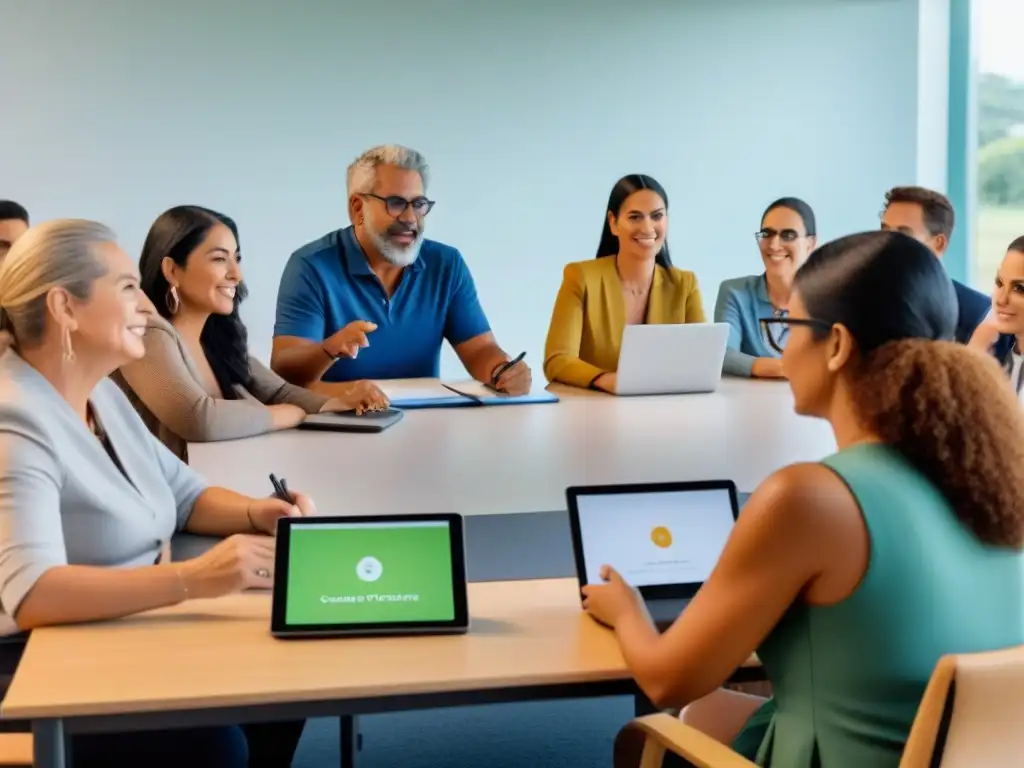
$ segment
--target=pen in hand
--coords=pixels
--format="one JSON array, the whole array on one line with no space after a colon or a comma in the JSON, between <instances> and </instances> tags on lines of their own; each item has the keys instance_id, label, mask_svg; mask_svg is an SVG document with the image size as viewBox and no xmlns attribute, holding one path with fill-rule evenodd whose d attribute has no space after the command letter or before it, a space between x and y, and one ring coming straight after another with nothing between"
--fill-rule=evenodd
<instances>
[{"instance_id":1,"label":"pen in hand","mask_svg":"<svg viewBox=\"0 0 1024 768\"><path fill-rule=\"evenodd\" d=\"M271 473L269 477L274 489L274 496L281 500L294 505L295 500L288 490L286 480L282 479L279 481L275 474Z\"/></svg>"},{"instance_id":2,"label":"pen in hand","mask_svg":"<svg viewBox=\"0 0 1024 768\"><path fill-rule=\"evenodd\" d=\"M503 365L493 374L491 383L493 387L497 388L497 383L503 374L523 360L526 355L525 351Z\"/></svg>"}]
</instances>

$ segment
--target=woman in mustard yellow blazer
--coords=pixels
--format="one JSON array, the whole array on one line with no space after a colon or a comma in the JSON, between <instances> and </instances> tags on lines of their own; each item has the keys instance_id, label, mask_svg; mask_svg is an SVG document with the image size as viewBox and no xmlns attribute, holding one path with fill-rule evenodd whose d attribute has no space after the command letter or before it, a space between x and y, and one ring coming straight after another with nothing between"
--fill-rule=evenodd
<instances>
[{"instance_id":1,"label":"woman in mustard yellow blazer","mask_svg":"<svg viewBox=\"0 0 1024 768\"><path fill-rule=\"evenodd\" d=\"M664 188L650 176L635 174L620 178L611 192L597 259L567 264L555 304L546 343L544 371L549 381L616 392L616 374L624 326L632 324L663 324L704 323L706 319L695 274L672 266L666 239L668 224L668 199Z\"/></svg>"}]
</instances>

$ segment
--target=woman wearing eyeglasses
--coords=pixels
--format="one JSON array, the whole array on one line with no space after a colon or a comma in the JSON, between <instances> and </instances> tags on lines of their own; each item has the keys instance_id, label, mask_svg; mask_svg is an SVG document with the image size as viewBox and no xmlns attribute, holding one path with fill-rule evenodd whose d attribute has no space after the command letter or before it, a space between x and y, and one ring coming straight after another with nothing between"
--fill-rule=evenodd
<instances>
[{"instance_id":1,"label":"woman wearing eyeglasses","mask_svg":"<svg viewBox=\"0 0 1024 768\"><path fill-rule=\"evenodd\" d=\"M721 285L715 307L714 322L727 322L731 328L723 371L727 375L762 378L783 378L780 356L786 341L786 334L777 335L758 320L764 317L785 317L788 312L791 291L796 270L802 265L816 245L816 226L814 212L806 202L794 197L784 197L770 204L762 216L760 229L755 233L765 270L762 274L725 280Z\"/></svg>"},{"instance_id":2,"label":"woman wearing eyeglasses","mask_svg":"<svg viewBox=\"0 0 1024 768\"><path fill-rule=\"evenodd\" d=\"M843 237L816 250L796 276L786 318L767 318L767 324L790 333L782 360L798 414L828 420L838 450L821 461L787 465L765 480L749 498L709 579L674 624L662 634L653 626L636 591L607 565L601 570L605 583L583 586L584 608L614 630L624 658L639 686L659 708L685 707L682 719L762 765L783 768L896 768L931 672L942 655L996 650L1024 644L1024 416L995 361L952 341L958 317L954 285L928 247L903 233L874 231ZM738 667L756 651L772 683L775 697L766 701L720 689ZM625 752L632 730L626 730L618 745Z\"/></svg>"},{"instance_id":3,"label":"woman wearing eyeglasses","mask_svg":"<svg viewBox=\"0 0 1024 768\"><path fill-rule=\"evenodd\" d=\"M695 273L673 267L667 244L668 218L668 197L663 187L652 177L636 174L622 177L611 190L596 259L567 265L554 307L546 342L544 369L547 380L579 387L597 389L614 394L617 390L617 369L623 332L625 325L701 323L706 320Z\"/></svg>"}]
</instances>

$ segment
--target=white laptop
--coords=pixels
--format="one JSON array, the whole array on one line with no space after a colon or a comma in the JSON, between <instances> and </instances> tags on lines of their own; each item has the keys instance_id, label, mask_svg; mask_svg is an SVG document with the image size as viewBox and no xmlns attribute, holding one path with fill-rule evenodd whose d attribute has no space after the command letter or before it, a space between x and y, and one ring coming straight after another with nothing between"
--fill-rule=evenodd
<instances>
[{"instance_id":1,"label":"white laptop","mask_svg":"<svg viewBox=\"0 0 1024 768\"><path fill-rule=\"evenodd\" d=\"M606 564L615 568L626 581L639 590L656 625L663 630L677 618L710 575L731 533L738 514L738 500L735 485L730 481L705 481L569 487L566 494L579 585L601 583L600 568Z\"/></svg>"},{"instance_id":2,"label":"white laptop","mask_svg":"<svg viewBox=\"0 0 1024 768\"><path fill-rule=\"evenodd\" d=\"M716 390L721 379L730 326L725 323L690 323L686 324L660 324L626 325L623 335L617 374L617 395L638 395L704 393Z\"/></svg>"}]
</instances>

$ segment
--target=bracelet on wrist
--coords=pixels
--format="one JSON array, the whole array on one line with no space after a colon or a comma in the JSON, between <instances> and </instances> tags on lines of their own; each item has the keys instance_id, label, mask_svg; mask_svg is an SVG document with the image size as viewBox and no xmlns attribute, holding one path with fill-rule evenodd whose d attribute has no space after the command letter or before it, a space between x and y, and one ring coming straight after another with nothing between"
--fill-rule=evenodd
<instances>
[{"instance_id":1,"label":"bracelet on wrist","mask_svg":"<svg viewBox=\"0 0 1024 768\"><path fill-rule=\"evenodd\" d=\"M326 348L325 344L321 344L321 348L325 355L333 361L339 360L340 356L333 354Z\"/></svg>"},{"instance_id":2,"label":"bracelet on wrist","mask_svg":"<svg viewBox=\"0 0 1024 768\"><path fill-rule=\"evenodd\" d=\"M187 601L189 598L189 592L187 584L183 575L181 566L177 564L173 564L169 567L173 569L178 581L182 595L181 602Z\"/></svg>"}]
</instances>

